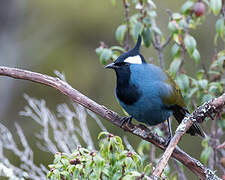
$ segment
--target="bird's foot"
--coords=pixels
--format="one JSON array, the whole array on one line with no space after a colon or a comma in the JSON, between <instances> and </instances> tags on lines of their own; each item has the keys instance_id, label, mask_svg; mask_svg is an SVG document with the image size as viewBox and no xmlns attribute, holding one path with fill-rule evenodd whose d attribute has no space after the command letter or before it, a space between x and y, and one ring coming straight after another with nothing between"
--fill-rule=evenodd
<instances>
[{"instance_id":1,"label":"bird's foot","mask_svg":"<svg viewBox=\"0 0 225 180\"><path fill-rule=\"evenodd\" d=\"M167 147L169 144L172 138L172 136L170 134L165 140L165 146Z\"/></svg>"},{"instance_id":2,"label":"bird's foot","mask_svg":"<svg viewBox=\"0 0 225 180\"><path fill-rule=\"evenodd\" d=\"M130 117L123 117L122 120L120 127L121 127L126 123L130 124L132 120L132 116L128 116Z\"/></svg>"}]
</instances>

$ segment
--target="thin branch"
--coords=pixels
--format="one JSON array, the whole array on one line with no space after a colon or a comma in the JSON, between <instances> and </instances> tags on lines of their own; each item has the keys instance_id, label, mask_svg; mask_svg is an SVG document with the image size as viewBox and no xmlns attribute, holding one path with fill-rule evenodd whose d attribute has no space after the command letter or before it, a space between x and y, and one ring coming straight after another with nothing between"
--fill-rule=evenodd
<instances>
[{"instance_id":1,"label":"thin branch","mask_svg":"<svg viewBox=\"0 0 225 180\"><path fill-rule=\"evenodd\" d=\"M156 158L155 157L155 146L151 146L150 157L151 162L154 163Z\"/></svg>"},{"instance_id":2,"label":"thin branch","mask_svg":"<svg viewBox=\"0 0 225 180\"><path fill-rule=\"evenodd\" d=\"M125 16L126 24L127 28L126 39L124 43L124 48L127 50L131 49L130 48L129 37L130 31L129 20L130 22L129 15L129 4L127 0L123 0L123 3L125 11Z\"/></svg>"},{"instance_id":3,"label":"thin branch","mask_svg":"<svg viewBox=\"0 0 225 180\"><path fill-rule=\"evenodd\" d=\"M129 142L127 138L127 136L123 136L123 139L124 143L129 151L131 151L135 152L134 148L132 146Z\"/></svg>"},{"instance_id":4,"label":"thin branch","mask_svg":"<svg viewBox=\"0 0 225 180\"><path fill-rule=\"evenodd\" d=\"M161 40L160 35L155 32L154 33L154 40L153 38L152 43L154 47L157 51L158 54L160 67L163 69L165 69L165 65L163 53L162 54ZM152 20L152 28L157 28L156 22L154 18Z\"/></svg>"},{"instance_id":5,"label":"thin branch","mask_svg":"<svg viewBox=\"0 0 225 180\"><path fill-rule=\"evenodd\" d=\"M165 42L165 43L161 45L161 49L164 49L169 43L172 39L172 34L170 34L168 38Z\"/></svg>"},{"instance_id":6,"label":"thin branch","mask_svg":"<svg viewBox=\"0 0 225 180\"><path fill-rule=\"evenodd\" d=\"M135 135L140 137L145 140L155 145L160 149L165 150L166 148L164 139L151 132L149 129L142 125L127 124L121 127L121 122L122 118L121 116L102 105L100 105L94 101L90 99L75 89L74 89L67 83L57 78L42 74L25 70L0 66L0 76L6 76L18 79L22 79L46 85L55 88L63 94L67 96L73 101L96 113L116 126ZM172 151L169 153L176 159L182 163L198 176L201 179L205 179L208 174L209 170L205 167L197 160L193 158L179 148L174 146ZM178 137L180 139L178 134L183 134L183 131L178 131L171 142L169 148L171 145ZM192 123L190 119L185 118L189 125L189 128ZM178 129L181 130L180 126L184 126L182 122ZM206 115L202 112L199 112L200 115ZM212 102L219 102L216 100ZM224 96L224 100L225 102L225 94ZM207 112L209 111L204 111Z\"/></svg>"},{"instance_id":7,"label":"thin branch","mask_svg":"<svg viewBox=\"0 0 225 180\"><path fill-rule=\"evenodd\" d=\"M224 148L225 148L225 140L223 143L217 146L217 149Z\"/></svg>"},{"instance_id":8,"label":"thin branch","mask_svg":"<svg viewBox=\"0 0 225 180\"><path fill-rule=\"evenodd\" d=\"M89 110L87 110L87 113L95 120L97 124L100 128L102 131L107 132L108 132L107 128L105 127L101 121L97 116L96 114Z\"/></svg>"},{"instance_id":9,"label":"thin branch","mask_svg":"<svg viewBox=\"0 0 225 180\"><path fill-rule=\"evenodd\" d=\"M184 133L190 128L194 121L199 123L204 121L204 120L208 115L209 114L216 114L221 111L221 109L225 104L225 92L223 95L215 99L205 103L201 106L196 109L190 116L184 118L180 125L178 127L174 136L170 142L170 143L163 155L157 165L156 168L153 173L154 176L160 177L169 159L177 145L181 138ZM216 179L217 178L218 178L210 169L210 175L208 174L205 175L207 176L211 176Z\"/></svg>"}]
</instances>

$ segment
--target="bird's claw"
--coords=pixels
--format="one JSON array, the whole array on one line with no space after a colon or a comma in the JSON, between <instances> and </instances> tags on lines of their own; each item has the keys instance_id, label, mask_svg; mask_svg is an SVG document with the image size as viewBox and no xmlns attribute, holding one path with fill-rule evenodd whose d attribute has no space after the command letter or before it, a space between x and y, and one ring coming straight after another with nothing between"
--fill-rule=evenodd
<instances>
[{"instance_id":1,"label":"bird's claw","mask_svg":"<svg viewBox=\"0 0 225 180\"><path fill-rule=\"evenodd\" d=\"M172 138L170 134L165 140L165 146L167 147L169 144Z\"/></svg>"},{"instance_id":2,"label":"bird's claw","mask_svg":"<svg viewBox=\"0 0 225 180\"><path fill-rule=\"evenodd\" d=\"M132 120L132 116L128 116L130 117L123 117L122 120L120 127L121 127L126 123L130 124Z\"/></svg>"}]
</instances>

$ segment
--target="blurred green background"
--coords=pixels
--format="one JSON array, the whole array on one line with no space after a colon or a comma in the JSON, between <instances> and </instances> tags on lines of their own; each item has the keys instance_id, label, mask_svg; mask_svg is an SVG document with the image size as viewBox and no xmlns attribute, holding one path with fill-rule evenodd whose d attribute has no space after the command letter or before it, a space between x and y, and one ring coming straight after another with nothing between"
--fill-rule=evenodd
<instances>
[{"instance_id":1,"label":"blurred green background","mask_svg":"<svg viewBox=\"0 0 225 180\"><path fill-rule=\"evenodd\" d=\"M109 0L100 0L96 1L92 0L40 0L36 1L26 0L2 0L0 10L0 21L1 25L0 34L0 65L22 68L54 76L53 70L57 70L65 73L67 80L73 87L97 102L121 114L122 110L116 101L114 96L115 78L114 73L104 69L95 53L95 48L99 46L99 42L102 41L109 45L117 45L114 35L115 30L120 23L124 20L124 10L122 5L122 1L117 0L117 4L114 8ZM37 163L49 164L54 159L51 155L38 150L35 140L35 133L39 132L39 127L32 120L19 116L19 111L23 110L26 102L22 95L25 93L32 97L46 100L48 107L54 112L57 104L67 102L69 103L69 99L54 89L27 81L17 80L5 77L0 77L0 121L14 132L14 122L16 121L21 125L30 144L35 150L34 158ZM198 48L201 54L201 61L200 65L209 63L214 53L213 42L215 22L214 17L207 16L207 19L199 29L193 33L198 42ZM164 33L168 33L167 26L169 16L165 11L168 8L175 12L180 10L180 6L186 1L174 0L156 1L158 17L157 22L159 26ZM185 135L179 145L187 152L199 159L201 144L201 139L198 137L193 137ZM128 134L128 139L134 147L140 142L140 138L135 137L113 126L103 119L104 124L113 134L120 135ZM157 57L154 49L151 46L149 49L143 48L142 52L146 59L150 57L157 63ZM197 68L193 66L193 61L186 56L185 63L188 74L193 74ZM97 140L96 123L90 119L88 123L93 139ZM170 60L170 45L163 51L167 66ZM197 179L195 176L190 175L190 179ZM174 129L177 123L173 123Z\"/></svg>"}]
</instances>

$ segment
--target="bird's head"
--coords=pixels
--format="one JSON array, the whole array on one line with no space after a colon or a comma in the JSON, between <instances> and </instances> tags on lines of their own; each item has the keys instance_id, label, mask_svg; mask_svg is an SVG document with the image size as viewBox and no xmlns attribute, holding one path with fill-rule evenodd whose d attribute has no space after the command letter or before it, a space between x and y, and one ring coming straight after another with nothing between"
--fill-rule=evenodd
<instances>
[{"instance_id":1,"label":"bird's head","mask_svg":"<svg viewBox=\"0 0 225 180\"><path fill-rule=\"evenodd\" d=\"M105 66L105 68L114 69L116 71L118 71L126 69L131 65L134 64L141 64L146 63L143 57L140 53L140 49L141 43L142 40L140 35L139 34L137 41L137 42L134 48L125 53L121 55L112 63Z\"/></svg>"}]
</instances>

